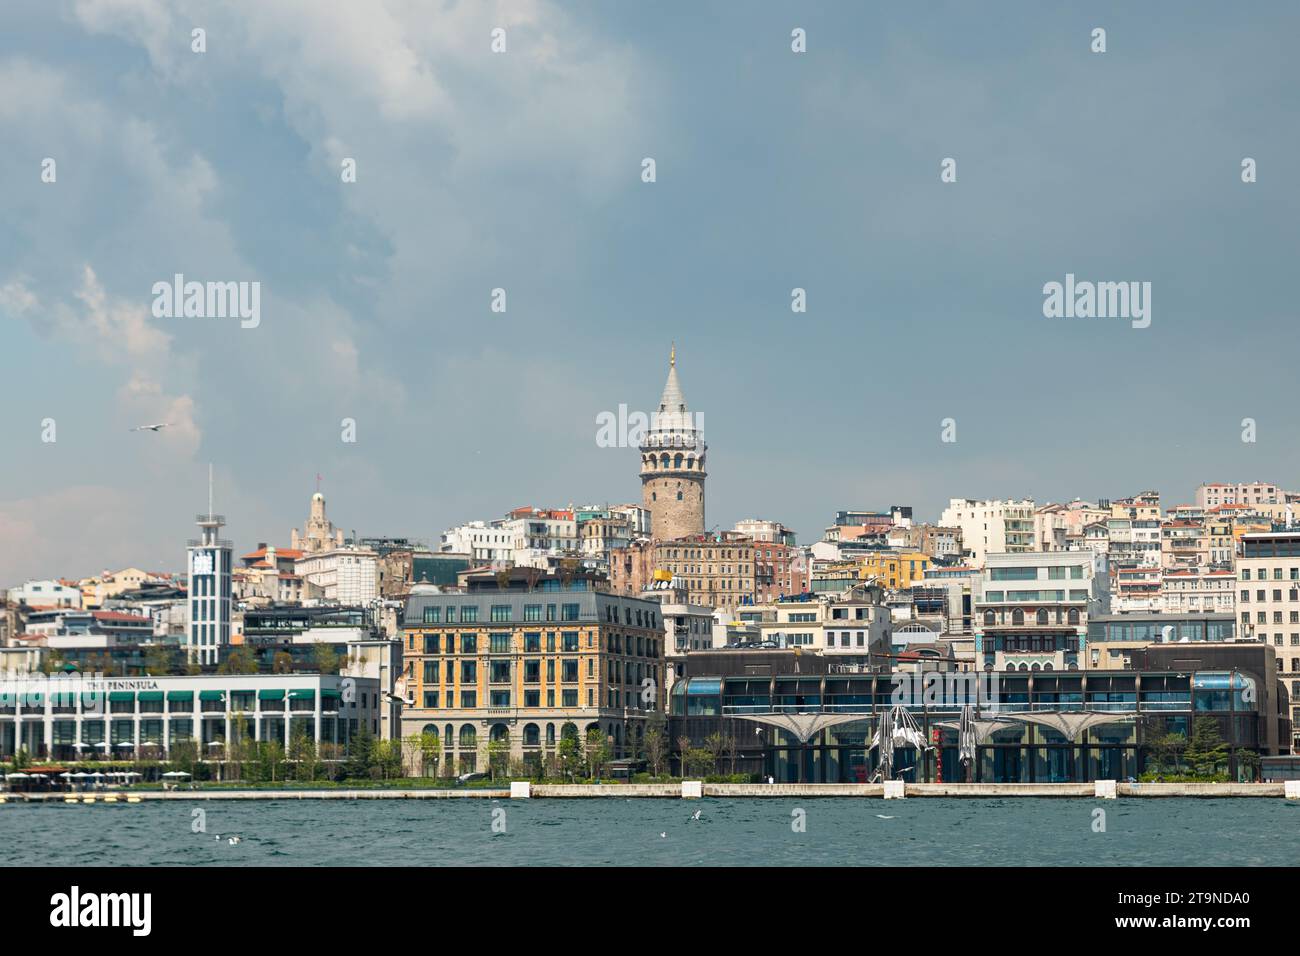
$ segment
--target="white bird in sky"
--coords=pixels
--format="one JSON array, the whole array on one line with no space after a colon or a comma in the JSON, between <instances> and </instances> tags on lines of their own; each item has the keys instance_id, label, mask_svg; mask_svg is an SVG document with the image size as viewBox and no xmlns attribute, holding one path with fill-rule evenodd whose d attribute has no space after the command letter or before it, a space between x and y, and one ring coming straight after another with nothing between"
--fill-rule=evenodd
<instances>
[{"instance_id":1,"label":"white bird in sky","mask_svg":"<svg viewBox=\"0 0 1300 956\"><path fill-rule=\"evenodd\" d=\"M154 432L158 432L162 429L171 425L173 423L158 423L154 424L144 425L134 427L129 430L134 432L139 431L149 430Z\"/></svg>"}]
</instances>

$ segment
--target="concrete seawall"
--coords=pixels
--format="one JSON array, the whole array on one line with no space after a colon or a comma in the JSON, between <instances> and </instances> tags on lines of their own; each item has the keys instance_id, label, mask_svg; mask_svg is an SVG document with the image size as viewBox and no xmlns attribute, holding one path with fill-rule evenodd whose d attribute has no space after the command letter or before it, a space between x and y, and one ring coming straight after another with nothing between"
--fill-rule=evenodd
<instances>
[{"instance_id":1,"label":"concrete seawall","mask_svg":"<svg viewBox=\"0 0 1300 956\"><path fill-rule=\"evenodd\" d=\"M688 781L684 783L564 785L516 783L507 788L477 789L349 789L125 791L112 794L96 793L0 794L0 804L31 802L54 802L80 805L106 803L117 804L163 801L228 800L281 800L504 799L517 798L550 799L650 798L654 799L727 798L885 798L887 788L882 784L743 784ZM1032 797L1102 799L1110 797L1135 798L1187 797L1212 798L1288 797L1284 783L1147 783L1133 784L1102 781L1086 783L995 783L985 784L945 783L916 784L892 785L890 795L905 798L999 798ZM1290 799L1300 799L1300 786L1292 785Z\"/></svg>"}]
</instances>

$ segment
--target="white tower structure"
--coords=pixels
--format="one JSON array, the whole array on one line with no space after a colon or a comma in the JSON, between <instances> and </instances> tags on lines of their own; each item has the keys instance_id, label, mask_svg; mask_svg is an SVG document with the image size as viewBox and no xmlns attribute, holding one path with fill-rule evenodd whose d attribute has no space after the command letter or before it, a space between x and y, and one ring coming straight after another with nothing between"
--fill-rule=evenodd
<instances>
[{"instance_id":1,"label":"white tower structure","mask_svg":"<svg viewBox=\"0 0 1300 956\"><path fill-rule=\"evenodd\" d=\"M209 465L209 506L207 515L197 515L196 520L201 531L201 538L187 541L188 596L189 620L186 637L187 655L191 661L204 665L218 664L219 649L230 643L231 625L231 597L232 543L219 537L220 530L225 524L224 516L213 513L212 469Z\"/></svg>"}]
</instances>

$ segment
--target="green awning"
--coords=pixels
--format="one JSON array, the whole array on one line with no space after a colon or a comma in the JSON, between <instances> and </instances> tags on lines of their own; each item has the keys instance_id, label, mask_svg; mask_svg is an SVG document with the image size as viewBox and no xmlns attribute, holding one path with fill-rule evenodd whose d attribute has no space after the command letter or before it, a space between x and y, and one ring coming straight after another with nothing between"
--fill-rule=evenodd
<instances>
[{"instance_id":1,"label":"green awning","mask_svg":"<svg viewBox=\"0 0 1300 956\"><path fill-rule=\"evenodd\" d=\"M225 698L225 692L222 690L201 690L199 696L201 701L223 701Z\"/></svg>"},{"instance_id":2,"label":"green awning","mask_svg":"<svg viewBox=\"0 0 1300 956\"><path fill-rule=\"evenodd\" d=\"M258 692L258 700L283 700L286 692L282 689L263 689Z\"/></svg>"},{"instance_id":3,"label":"green awning","mask_svg":"<svg viewBox=\"0 0 1300 956\"><path fill-rule=\"evenodd\" d=\"M290 699L299 700L314 700L315 692L311 689L291 689L289 692Z\"/></svg>"},{"instance_id":4,"label":"green awning","mask_svg":"<svg viewBox=\"0 0 1300 956\"><path fill-rule=\"evenodd\" d=\"M161 702L164 698L164 693L161 691L141 691L138 696L139 701L144 702Z\"/></svg>"},{"instance_id":5,"label":"green awning","mask_svg":"<svg viewBox=\"0 0 1300 956\"><path fill-rule=\"evenodd\" d=\"M188 702L192 703L193 699L193 691L172 690L167 692L167 700L171 702Z\"/></svg>"},{"instance_id":6,"label":"green awning","mask_svg":"<svg viewBox=\"0 0 1300 956\"><path fill-rule=\"evenodd\" d=\"M342 697L339 691L334 689L322 689L321 694L322 698L327 698L338 699Z\"/></svg>"},{"instance_id":7,"label":"green awning","mask_svg":"<svg viewBox=\"0 0 1300 956\"><path fill-rule=\"evenodd\" d=\"M127 691L112 691L109 695L110 702L122 702L135 700L135 692Z\"/></svg>"}]
</instances>

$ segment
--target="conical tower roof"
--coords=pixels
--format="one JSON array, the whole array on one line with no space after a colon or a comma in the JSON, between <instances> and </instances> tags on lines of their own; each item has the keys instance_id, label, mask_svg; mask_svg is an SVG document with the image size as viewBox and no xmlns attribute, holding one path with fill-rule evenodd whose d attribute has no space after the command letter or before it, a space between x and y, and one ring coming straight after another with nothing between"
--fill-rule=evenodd
<instances>
[{"instance_id":1,"label":"conical tower roof","mask_svg":"<svg viewBox=\"0 0 1300 956\"><path fill-rule=\"evenodd\" d=\"M654 419L647 434L647 445L658 447L689 447L694 445L700 438L694 417L689 411L676 370L674 346L670 355L670 369Z\"/></svg>"}]
</instances>

